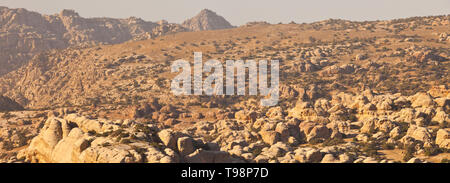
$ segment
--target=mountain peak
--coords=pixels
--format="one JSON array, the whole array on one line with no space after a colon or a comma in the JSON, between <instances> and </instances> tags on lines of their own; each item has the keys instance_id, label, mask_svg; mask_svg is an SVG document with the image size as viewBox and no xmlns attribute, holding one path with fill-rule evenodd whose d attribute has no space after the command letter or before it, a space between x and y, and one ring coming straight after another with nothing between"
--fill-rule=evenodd
<instances>
[{"instance_id":1,"label":"mountain peak","mask_svg":"<svg viewBox=\"0 0 450 183\"><path fill-rule=\"evenodd\" d=\"M183 26L193 31L212 30L224 29L233 28L233 26L224 18L213 11L208 9L203 9L194 17L187 20L182 23Z\"/></svg>"},{"instance_id":2,"label":"mountain peak","mask_svg":"<svg viewBox=\"0 0 450 183\"><path fill-rule=\"evenodd\" d=\"M79 17L79 14L74 10L65 9L61 11L60 14L61 16L68 17Z\"/></svg>"},{"instance_id":3,"label":"mountain peak","mask_svg":"<svg viewBox=\"0 0 450 183\"><path fill-rule=\"evenodd\" d=\"M202 9L198 15L204 15L202 14L207 15L208 14L217 15L214 11L207 9L203 9L203 11Z\"/></svg>"}]
</instances>

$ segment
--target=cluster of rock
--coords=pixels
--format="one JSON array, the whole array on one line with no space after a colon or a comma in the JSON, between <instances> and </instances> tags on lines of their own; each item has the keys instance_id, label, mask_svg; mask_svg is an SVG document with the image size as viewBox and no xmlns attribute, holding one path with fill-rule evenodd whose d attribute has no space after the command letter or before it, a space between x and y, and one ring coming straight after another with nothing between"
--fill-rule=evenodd
<instances>
[{"instance_id":1,"label":"cluster of rock","mask_svg":"<svg viewBox=\"0 0 450 183\"><path fill-rule=\"evenodd\" d=\"M104 119L93 120L77 114L74 113L65 115L61 118L53 116L48 118L45 123L39 134L33 139L28 147L18 153L17 159L27 162L52 163L141 163L145 162L154 163L163 163L186 162L194 163L203 162L231 162L234 160L225 152L218 151L213 144L206 144L200 139L196 139L182 133L175 132L171 130L160 130L153 124L144 124L136 122L132 120L123 120L111 121Z\"/></svg>"},{"instance_id":2,"label":"cluster of rock","mask_svg":"<svg viewBox=\"0 0 450 183\"><path fill-rule=\"evenodd\" d=\"M22 127L14 129L12 128L8 128L5 126L0 126L0 152L4 150L9 151L15 148L23 147L29 143L31 139L34 135L31 131L27 126L31 124L31 121L26 121L24 120L17 123ZM0 154L3 155L1 152Z\"/></svg>"},{"instance_id":3,"label":"cluster of rock","mask_svg":"<svg viewBox=\"0 0 450 183\"><path fill-rule=\"evenodd\" d=\"M444 87L440 87L445 95L432 96L426 93L418 93L412 96L390 95L386 94L378 95L373 93L369 90L364 91L362 95L354 95L346 93L341 93L334 96L332 100L322 98L311 100L306 97L301 97L296 106L288 111L287 116L281 107L270 108L267 112L242 110L235 113L235 119L225 120L220 120L216 123L202 122L186 130L193 134L204 134L208 136L214 136L214 141L220 145L222 150L241 158L248 162L359 162L367 163L372 162L393 162L381 157L375 157L368 153L357 153L354 149L364 149L363 145L376 143L377 149L382 150L383 143L400 149L413 146L417 155L423 154L428 148L450 149L450 143L448 125L450 121L448 114L450 107L448 92ZM332 145L324 147L298 147L298 144L312 144L322 143ZM353 139L354 142L345 143L339 139ZM333 142L339 142L337 146Z\"/></svg>"},{"instance_id":4,"label":"cluster of rock","mask_svg":"<svg viewBox=\"0 0 450 183\"><path fill-rule=\"evenodd\" d=\"M447 126L450 122L448 114L450 103L448 92L442 91L445 95L433 96L427 93L420 93L410 96L375 94L368 90L359 95L341 93L333 96L332 100L321 98L312 100L301 96L295 107L286 112L280 107L273 107L264 112L260 110L223 111L218 113L228 113L228 118L220 120L202 120L203 113L182 113L174 106L160 104L156 99L129 109L130 119L143 118L153 119L152 122L139 122L135 120L121 120L91 119L77 114L64 111L59 112L61 117L50 116L39 133L25 150L18 152L17 159L27 162L153 162L169 163L178 162L202 162L206 163L229 162L272 163L302 163L306 162L319 163L380 163L393 161L372 152L370 148L384 150L383 143L391 145L395 148L415 147L414 155L419 155L432 148L450 149L450 130ZM198 120L191 126L180 130L175 130L173 120L190 117ZM420 159L414 158L410 162L425 162ZM345 143L344 139L354 139ZM430 127L438 124L438 128Z\"/></svg>"},{"instance_id":5,"label":"cluster of rock","mask_svg":"<svg viewBox=\"0 0 450 183\"><path fill-rule=\"evenodd\" d=\"M420 17L414 17L410 18L389 20L367 22L369 21L361 22L357 22L345 20L337 19L332 19L315 22L312 24L316 29L321 30L348 30L352 29L357 30L369 30L382 29L386 30L390 32L400 32L404 30L412 29L416 29L421 26L425 25L430 26L436 26L449 25L450 21L447 14L442 16Z\"/></svg>"}]
</instances>

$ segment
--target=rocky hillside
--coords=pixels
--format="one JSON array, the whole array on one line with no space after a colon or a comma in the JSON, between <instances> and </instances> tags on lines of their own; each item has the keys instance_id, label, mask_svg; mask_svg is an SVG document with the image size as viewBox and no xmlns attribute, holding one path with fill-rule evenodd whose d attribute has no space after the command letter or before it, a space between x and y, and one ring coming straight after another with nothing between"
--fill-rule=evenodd
<instances>
[{"instance_id":1,"label":"rocky hillside","mask_svg":"<svg viewBox=\"0 0 450 183\"><path fill-rule=\"evenodd\" d=\"M185 32L160 36L154 39L128 42L114 45L99 45L82 48L70 48L46 51L36 55L23 67L0 77L0 94L16 101L26 107L29 111L0 112L0 162L200 162L299 163L308 162L339 163L410 162L448 162L450 158L450 92L449 88L450 56L448 29L450 20L448 16L418 17L386 21L355 22L342 20L328 20L307 24L280 24L254 23L231 29L196 32ZM170 90L170 82L176 74L171 72L170 65L174 60L181 59L193 61L193 52L203 52L203 60L214 59L220 60L280 59L280 100L278 105L270 108L258 105L261 97L245 96L174 96Z\"/></svg>"},{"instance_id":2,"label":"rocky hillside","mask_svg":"<svg viewBox=\"0 0 450 183\"><path fill-rule=\"evenodd\" d=\"M218 15L214 12L210 10L206 9L203 9L199 14L192 18L187 20L182 23L182 26L190 30L194 31L211 30L226 29L233 28L233 26L226 20L221 16Z\"/></svg>"},{"instance_id":3,"label":"rocky hillside","mask_svg":"<svg viewBox=\"0 0 450 183\"><path fill-rule=\"evenodd\" d=\"M376 89L380 93L400 93L407 95L428 91L432 86L447 85L450 77L448 75L450 67L448 38L442 39L448 25L448 17L431 17L412 20L356 23L341 21L328 21L311 24L261 25L214 31L180 33L155 39L108 46L99 46L82 49L55 50L37 55L24 67L0 78L0 93L13 99L19 103L30 108L42 108L68 106L86 106L94 104L102 104L127 105L150 96L170 95L170 81L172 76L169 65L176 59L192 60L193 51L202 51L205 59L213 58L223 61L229 59L281 59L281 97L288 100L302 93L311 93L311 100L330 96L341 91L357 93L366 88ZM226 101L232 103L237 100L227 98L224 100L218 99L217 104ZM415 25L415 32L408 27L419 21L426 22ZM430 25L435 22L435 26Z\"/></svg>"},{"instance_id":4,"label":"rocky hillside","mask_svg":"<svg viewBox=\"0 0 450 183\"><path fill-rule=\"evenodd\" d=\"M131 41L142 40L156 37L167 34L186 31L189 30L178 24L170 24L165 21L155 22L150 22L137 18L133 17L126 19L100 18L83 18L77 13L71 10L64 10L60 13L55 15L43 15L23 9L10 9L6 7L0 7L0 76L20 67L36 54L42 51L53 49L60 49L72 46L87 46L99 44L116 44ZM219 29L231 27L228 22L214 13L207 11L202 11L197 19L201 22L202 29L193 28L194 31L201 30Z\"/></svg>"},{"instance_id":5,"label":"rocky hillside","mask_svg":"<svg viewBox=\"0 0 450 183\"><path fill-rule=\"evenodd\" d=\"M14 101L9 98L5 97L0 95L0 111L18 110L23 110L23 107L21 105Z\"/></svg>"}]
</instances>

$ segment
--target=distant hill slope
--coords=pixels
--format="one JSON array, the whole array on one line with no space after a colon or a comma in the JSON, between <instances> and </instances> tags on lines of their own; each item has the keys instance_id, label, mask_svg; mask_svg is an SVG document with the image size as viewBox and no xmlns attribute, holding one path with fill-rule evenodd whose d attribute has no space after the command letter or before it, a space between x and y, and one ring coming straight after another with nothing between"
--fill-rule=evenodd
<instances>
[{"instance_id":1,"label":"distant hill slope","mask_svg":"<svg viewBox=\"0 0 450 183\"><path fill-rule=\"evenodd\" d=\"M448 16L436 16L390 21L356 22L330 20L307 24L282 24L278 25L259 24L224 30L197 32L184 32L149 40L110 45L102 45L83 49L71 48L50 51L37 55L23 67L0 77L0 94L9 97L22 105L32 109L63 106L88 106L92 104L101 104L114 106L131 104L150 97L160 97L174 103L179 102L177 97L172 97L170 90L170 82L175 75L170 72L170 64L177 59L193 60L193 51L203 51L203 60L214 59L222 61L255 59L280 60L280 82L287 87L280 87L280 98L296 95L294 91L305 91L314 98L326 97L339 92L354 92L363 87L376 88L378 92L402 93L409 95L422 91L428 91L433 85L448 85L448 74L450 69L448 36L444 37L449 26Z\"/></svg>"},{"instance_id":2,"label":"distant hill slope","mask_svg":"<svg viewBox=\"0 0 450 183\"><path fill-rule=\"evenodd\" d=\"M0 111L8 111L17 110L21 110L24 108L21 105L14 101L9 98L5 97L0 95Z\"/></svg>"},{"instance_id":3,"label":"distant hill slope","mask_svg":"<svg viewBox=\"0 0 450 183\"><path fill-rule=\"evenodd\" d=\"M187 20L182 23L182 26L188 29L193 31L212 30L224 29L233 28L233 26L225 19L221 16L218 15L214 12L210 10L206 9L204 9L198 14L194 17Z\"/></svg>"},{"instance_id":4,"label":"distant hill slope","mask_svg":"<svg viewBox=\"0 0 450 183\"><path fill-rule=\"evenodd\" d=\"M165 21L155 22L145 21L141 19L133 17L126 19L100 18L83 18L79 14L72 10L63 10L61 13L53 15L44 15L24 9L12 9L5 7L0 7L0 76L16 69L23 65L37 53L51 49L61 49L73 46L88 46L96 44L116 44L128 41L144 40L171 33L182 32L190 30L213 30L232 27L229 23L221 17L210 11L202 11L197 18L192 19L191 22L199 22L198 28L192 23L192 29L188 29L178 24L170 24Z\"/></svg>"}]
</instances>

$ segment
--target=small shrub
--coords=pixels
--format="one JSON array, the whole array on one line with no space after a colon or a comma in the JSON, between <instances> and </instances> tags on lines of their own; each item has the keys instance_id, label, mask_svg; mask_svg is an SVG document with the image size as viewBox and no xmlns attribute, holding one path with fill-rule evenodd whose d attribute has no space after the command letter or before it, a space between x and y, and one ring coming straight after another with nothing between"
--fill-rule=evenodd
<instances>
[{"instance_id":1,"label":"small shrub","mask_svg":"<svg viewBox=\"0 0 450 183\"><path fill-rule=\"evenodd\" d=\"M315 138L313 140L312 138L309 142L309 144L314 145L318 144L323 142L323 139Z\"/></svg>"},{"instance_id":2,"label":"small shrub","mask_svg":"<svg viewBox=\"0 0 450 183\"><path fill-rule=\"evenodd\" d=\"M450 160L446 158L445 158L441 160L441 163L450 163Z\"/></svg>"},{"instance_id":3,"label":"small shrub","mask_svg":"<svg viewBox=\"0 0 450 183\"><path fill-rule=\"evenodd\" d=\"M438 154L441 153L441 149L437 147L425 147L424 150L425 155L428 156L433 156Z\"/></svg>"},{"instance_id":4,"label":"small shrub","mask_svg":"<svg viewBox=\"0 0 450 183\"><path fill-rule=\"evenodd\" d=\"M414 145L412 145L405 147L405 149L406 151L403 157L403 161L406 162L415 156L414 155L415 150Z\"/></svg>"},{"instance_id":5,"label":"small shrub","mask_svg":"<svg viewBox=\"0 0 450 183\"><path fill-rule=\"evenodd\" d=\"M12 150L13 148L14 150L14 146L12 142L10 141L4 141L3 145L3 149L7 150L8 151Z\"/></svg>"},{"instance_id":6,"label":"small shrub","mask_svg":"<svg viewBox=\"0 0 450 183\"><path fill-rule=\"evenodd\" d=\"M108 142L104 142L106 143L102 144L102 147L108 147L112 145Z\"/></svg>"},{"instance_id":7,"label":"small shrub","mask_svg":"<svg viewBox=\"0 0 450 183\"><path fill-rule=\"evenodd\" d=\"M131 142L131 140L127 138L123 139L122 140L121 138L120 143L125 144L130 144Z\"/></svg>"},{"instance_id":8,"label":"small shrub","mask_svg":"<svg viewBox=\"0 0 450 183\"><path fill-rule=\"evenodd\" d=\"M160 150L164 150L164 146L156 142L150 142L150 146L152 146Z\"/></svg>"},{"instance_id":9,"label":"small shrub","mask_svg":"<svg viewBox=\"0 0 450 183\"><path fill-rule=\"evenodd\" d=\"M368 156L372 157L376 157L378 154L378 149L376 148L376 144L372 143L367 143L365 144L364 144L362 148L362 152L366 153Z\"/></svg>"},{"instance_id":10,"label":"small shrub","mask_svg":"<svg viewBox=\"0 0 450 183\"><path fill-rule=\"evenodd\" d=\"M97 132L93 130L89 130L91 131L88 131L88 135L91 136L93 136L97 134Z\"/></svg>"},{"instance_id":11,"label":"small shrub","mask_svg":"<svg viewBox=\"0 0 450 183\"><path fill-rule=\"evenodd\" d=\"M450 123L447 123L445 120L444 122L439 124L439 127L442 128L450 128Z\"/></svg>"},{"instance_id":12,"label":"small shrub","mask_svg":"<svg viewBox=\"0 0 450 183\"><path fill-rule=\"evenodd\" d=\"M252 149L251 152L254 157L255 157L262 153L262 149L264 148L261 147L256 147Z\"/></svg>"},{"instance_id":13,"label":"small shrub","mask_svg":"<svg viewBox=\"0 0 450 183\"><path fill-rule=\"evenodd\" d=\"M332 139L328 139L324 141L322 145L325 146L331 146L341 144L346 142L342 139L340 138L334 138Z\"/></svg>"},{"instance_id":14,"label":"small shrub","mask_svg":"<svg viewBox=\"0 0 450 183\"><path fill-rule=\"evenodd\" d=\"M383 145L382 143L382 148L387 150L391 150L395 149L395 145L391 143L384 143Z\"/></svg>"},{"instance_id":15,"label":"small shrub","mask_svg":"<svg viewBox=\"0 0 450 183\"><path fill-rule=\"evenodd\" d=\"M2 116L2 118L7 119L11 119L12 118L17 116L8 112L5 112Z\"/></svg>"}]
</instances>

